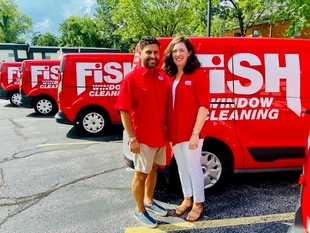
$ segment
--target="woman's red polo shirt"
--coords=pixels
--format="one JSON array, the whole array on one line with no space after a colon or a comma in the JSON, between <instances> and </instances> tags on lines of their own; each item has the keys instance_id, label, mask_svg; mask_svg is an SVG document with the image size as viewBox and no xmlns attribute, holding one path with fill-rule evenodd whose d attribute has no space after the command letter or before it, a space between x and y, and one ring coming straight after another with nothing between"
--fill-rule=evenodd
<instances>
[{"instance_id":1,"label":"woman's red polo shirt","mask_svg":"<svg viewBox=\"0 0 310 233\"><path fill-rule=\"evenodd\" d=\"M189 141L193 131L199 107L204 107L209 108L209 94L207 72L200 68L191 74L183 74L176 88L175 93L175 103L173 109L172 102L172 86L174 79L172 77L169 86L168 120L167 123L168 140L174 145L182 142ZM198 138L202 138L206 137L206 123L200 133Z\"/></svg>"},{"instance_id":2,"label":"woman's red polo shirt","mask_svg":"<svg viewBox=\"0 0 310 233\"><path fill-rule=\"evenodd\" d=\"M149 69L141 66L131 71L122 81L119 95L115 107L118 110L128 111L131 116L133 128L136 137L138 141L152 147L162 147L166 145L166 132L165 128L167 111L168 93L168 77L160 70L156 68L153 74Z\"/></svg>"}]
</instances>

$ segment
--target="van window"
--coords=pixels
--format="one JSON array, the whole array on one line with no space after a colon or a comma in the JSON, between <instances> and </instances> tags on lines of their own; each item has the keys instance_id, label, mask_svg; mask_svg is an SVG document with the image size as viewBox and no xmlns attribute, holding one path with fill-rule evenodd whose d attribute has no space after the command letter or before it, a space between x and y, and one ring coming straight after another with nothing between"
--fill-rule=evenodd
<instances>
[{"instance_id":1,"label":"van window","mask_svg":"<svg viewBox=\"0 0 310 233\"><path fill-rule=\"evenodd\" d=\"M260 37L261 35L261 34L260 30L256 29L254 30L253 31L252 36L255 37Z\"/></svg>"}]
</instances>

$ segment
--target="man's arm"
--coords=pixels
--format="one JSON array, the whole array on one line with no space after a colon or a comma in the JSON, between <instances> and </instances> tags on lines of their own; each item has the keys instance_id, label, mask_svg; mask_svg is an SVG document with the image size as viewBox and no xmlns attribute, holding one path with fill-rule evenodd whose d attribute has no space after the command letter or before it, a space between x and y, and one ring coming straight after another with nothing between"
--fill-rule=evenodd
<instances>
[{"instance_id":1,"label":"man's arm","mask_svg":"<svg viewBox=\"0 0 310 233\"><path fill-rule=\"evenodd\" d=\"M122 123L129 138L131 138L135 137L135 134L132 125L131 117L129 112L125 111L120 111L121 115L121 117ZM129 142L130 147L130 151L134 153L139 154L140 152L140 146L138 141L136 140L132 141L134 142Z\"/></svg>"},{"instance_id":2,"label":"man's arm","mask_svg":"<svg viewBox=\"0 0 310 233\"><path fill-rule=\"evenodd\" d=\"M135 136L132 125L131 117L129 112L125 111L120 111L122 123L124 127L126 132L128 135L128 137L135 137Z\"/></svg>"}]
</instances>

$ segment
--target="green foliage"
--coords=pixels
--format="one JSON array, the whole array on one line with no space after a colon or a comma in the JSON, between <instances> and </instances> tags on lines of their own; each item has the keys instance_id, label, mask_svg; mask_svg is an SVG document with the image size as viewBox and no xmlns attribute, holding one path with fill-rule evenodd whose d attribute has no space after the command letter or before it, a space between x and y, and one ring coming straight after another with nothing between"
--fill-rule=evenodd
<instances>
[{"instance_id":1,"label":"green foliage","mask_svg":"<svg viewBox=\"0 0 310 233\"><path fill-rule=\"evenodd\" d=\"M279 10L275 12L276 13L272 15L272 18L273 22L290 19L291 23L287 31L286 36L288 37L292 37L297 32L306 27L310 27L309 21L310 19L310 7L309 0L277 0L277 1L279 5Z\"/></svg>"},{"instance_id":2,"label":"green foliage","mask_svg":"<svg viewBox=\"0 0 310 233\"><path fill-rule=\"evenodd\" d=\"M161 37L182 35L195 36L205 36L207 32L208 0L96 0L98 5L95 10L93 18L87 15L81 17L77 16L71 16L60 24L59 29L61 35L59 39L50 33L46 33L42 35L38 32L34 33L32 39L32 45L39 45L77 46L86 47L102 47L117 48L124 52L133 51L136 44L143 36L150 35ZM291 24L287 31L287 36L292 36L297 31L309 26L310 12L310 7L309 0L211 0L211 36L223 36L226 30L236 28L240 28L240 32L244 36L249 28L255 24L267 21L273 23L280 22L287 19L291 19ZM30 18L17 10L14 0L0 0L0 42L4 42L21 43L25 42L24 36L31 31L32 22Z\"/></svg>"},{"instance_id":3,"label":"green foliage","mask_svg":"<svg viewBox=\"0 0 310 233\"><path fill-rule=\"evenodd\" d=\"M102 41L99 36L96 23L87 14L81 17L77 16L71 16L60 24L59 31L63 34L60 36L59 45L61 46L65 46L88 47L101 47Z\"/></svg>"},{"instance_id":4,"label":"green foliage","mask_svg":"<svg viewBox=\"0 0 310 233\"><path fill-rule=\"evenodd\" d=\"M98 28L99 35L103 42L104 42L103 47L112 48L116 48L123 52L128 52L132 41L131 39L124 41L121 40L121 36L114 33L119 27L119 25L113 22L113 17L112 19L111 11L117 6L118 2L118 0L97 0L97 2L99 6L94 10L96 11L94 15L95 19L94 19Z\"/></svg>"},{"instance_id":5,"label":"green foliage","mask_svg":"<svg viewBox=\"0 0 310 233\"><path fill-rule=\"evenodd\" d=\"M214 6L214 14L218 15L219 18L225 21L224 25L228 28L232 28L233 25L239 27L242 37L246 34L247 29L251 27L257 23L261 23L269 19L271 15L275 9L275 5L274 1L270 0L255 0L257 1L249 0L227 0L225 1L217 0L213 2Z\"/></svg>"},{"instance_id":6,"label":"green foliage","mask_svg":"<svg viewBox=\"0 0 310 233\"><path fill-rule=\"evenodd\" d=\"M141 37L148 35L159 37L181 35L191 35L192 32L188 26L191 22L193 12L191 8L191 1L185 0L150 0L146 1L140 0L119 0L114 2L113 8L110 13L114 25L118 25L113 34L120 37L122 41L129 41L131 44L131 50ZM97 1L99 5L108 1ZM105 4L100 6L104 8Z\"/></svg>"},{"instance_id":7,"label":"green foliage","mask_svg":"<svg viewBox=\"0 0 310 233\"><path fill-rule=\"evenodd\" d=\"M0 0L0 42L9 43L25 43L26 39L25 38L26 34L30 32L33 23L31 18L25 14L17 10L17 6L14 2L13 0Z\"/></svg>"},{"instance_id":8,"label":"green foliage","mask_svg":"<svg viewBox=\"0 0 310 233\"><path fill-rule=\"evenodd\" d=\"M33 45L44 46L58 46L59 41L58 40L57 36L54 35L48 32L44 34L39 34L39 32L37 32L33 35L31 44Z\"/></svg>"}]
</instances>

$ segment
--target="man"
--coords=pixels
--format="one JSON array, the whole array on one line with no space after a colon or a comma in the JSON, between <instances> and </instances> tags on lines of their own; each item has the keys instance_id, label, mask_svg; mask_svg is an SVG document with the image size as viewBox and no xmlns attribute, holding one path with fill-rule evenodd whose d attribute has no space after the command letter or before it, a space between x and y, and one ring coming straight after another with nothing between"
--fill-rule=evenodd
<instances>
[{"instance_id":1,"label":"man","mask_svg":"<svg viewBox=\"0 0 310 233\"><path fill-rule=\"evenodd\" d=\"M168 96L168 80L164 73L156 67L159 62L159 43L155 37L148 36L141 39L139 43L140 51L141 66L139 66L128 74L123 80L121 85L120 92L116 105L116 109L120 111L122 122L129 139L130 150L133 154L133 160L135 167L135 173L132 182L132 191L134 199L136 203L136 208L133 215L144 225L153 228L157 226L157 221L150 216L147 211L151 211L156 214L165 217L168 211L153 201L153 196L156 184L158 165L165 165L166 159L166 141L165 132L166 112Z\"/></svg>"}]
</instances>

